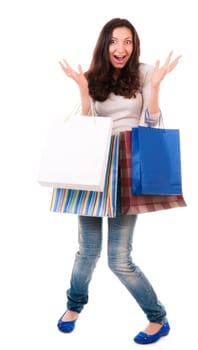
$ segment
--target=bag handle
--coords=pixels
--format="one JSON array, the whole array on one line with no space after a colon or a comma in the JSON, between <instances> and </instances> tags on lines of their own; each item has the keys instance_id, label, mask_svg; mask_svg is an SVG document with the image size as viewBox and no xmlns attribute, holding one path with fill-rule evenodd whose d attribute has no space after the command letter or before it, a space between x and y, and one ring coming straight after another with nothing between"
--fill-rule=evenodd
<instances>
[{"instance_id":1,"label":"bag handle","mask_svg":"<svg viewBox=\"0 0 198 350\"><path fill-rule=\"evenodd\" d=\"M91 116L97 116L97 114L94 107L93 99L90 97L90 108Z\"/></svg>"},{"instance_id":2,"label":"bag handle","mask_svg":"<svg viewBox=\"0 0 198 350\"><path fill-rule=\"evenodd\" d=\"M78 115L81 114L81 104L79 101L74 107L70 113L66 116L64 120L65 122ZM94 108L93 100L90 97L90 108L89 112L91 113L90 116L95 116L93 117L97 116L97 114Z\"/></svg>"},{"instance_id":3,"label":"bag handle","mask_svg":"<svg viewBox=\"0 0 198 350\"><path fill-rule=\"evenodd\" d=\"M72 120L75 116L80 114L81 112L81 106L80 102L78 103L76 103L76 104L69 114L66 115L64 121L65 122L66 122L72 118Z\"/></svg>"},{"instance_id":4,"label":"bag handle","mask_svg":"<svg viewBox=\"0 0 198 350\"><path fill-rule=\"evenodd\" d=\"M148 127L152 127L151 122L151 118L150 114L148 110L148 106L145 111L145 121L147 121L148 125ZM163 128L164 130L165 126L164 128L164 123L161 110L160 108L160 112L159 119L158 128Z\"/></svg>"}]
</instances>

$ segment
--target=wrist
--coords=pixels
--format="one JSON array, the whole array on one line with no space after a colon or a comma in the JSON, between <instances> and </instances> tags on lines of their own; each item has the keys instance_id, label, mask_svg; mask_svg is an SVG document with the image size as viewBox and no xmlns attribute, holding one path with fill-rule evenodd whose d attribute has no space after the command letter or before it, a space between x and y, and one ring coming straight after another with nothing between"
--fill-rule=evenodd
<instances>
[{"instance_id":1,"label":"wrist","mask_svg":"<svg viewBox=\"0 0 198 350\"><path fill-rule=\"evenodd\" d=\"M157 93L159 92L160 88L160 84L153 86L152 84L151 89L151 91Z\"/></svg>"},{"instance_id":2,"label":"wrist","mask_svg":"<svg viewBox=\"0 0 198 350\"><path fill-rule=\"evenodd\" d=\"M87 86L83 86L79 87L80 93L81 96L84 97L89 96L89 92L88 85Z\"/></svg>"}]
</instances>

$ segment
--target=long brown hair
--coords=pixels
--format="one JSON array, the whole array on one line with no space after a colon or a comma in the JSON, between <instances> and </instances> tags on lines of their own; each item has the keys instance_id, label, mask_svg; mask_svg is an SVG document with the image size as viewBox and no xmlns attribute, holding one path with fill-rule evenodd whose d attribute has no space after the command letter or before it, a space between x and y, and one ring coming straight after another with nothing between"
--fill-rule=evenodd
<instances>
[{"instance_id":1,"label":"long brown hair","mask_svg":"<svg viewBox=\"0 0 198 350\"><path fill-rule=\"evenodd\" d=\"M89 68L85 75L88 81L89 93L94 100L105 101L110 93L123 96L127 98L135 97L136 93L140 90L139 68L140 46L140 41L136 29L127 19L115 18L105 24L100 33L94 50L91 63ZM120 70L120 73L116 81L113 77L114 68L109 61L109 47L112 37L112 31L118 27L126 27L131 30L133 39L133 51L131 56L125 67Z\"/></svg>"}]
</instances>

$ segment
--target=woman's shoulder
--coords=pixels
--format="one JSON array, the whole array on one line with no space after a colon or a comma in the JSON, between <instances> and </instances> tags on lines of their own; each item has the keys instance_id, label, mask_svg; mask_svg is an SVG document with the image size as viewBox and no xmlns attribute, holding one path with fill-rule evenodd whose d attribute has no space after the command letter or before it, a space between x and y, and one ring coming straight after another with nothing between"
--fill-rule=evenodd
<instances>
[{"instance_id":1,"label":"woman's shoulder","mask_svg":"<svg viewBox=\"0 0 198 350\"><path fill-rule=\"evenodd\" d=\"M139 67L140 75L140 79L141 85L145 83L145 82L150 80L154 69L154 66L151 64L144 63L140 63Z\"/></svg>"},{"instance_id":2,"label":"woman's shoulder","mask_svg":"<svg viewBox=\"0 0 198 350\"><path fill-rule=\"evenodd\" d=\"M140 63L139 66L140 73L144 75L147 73L153 72L154 66L152 64L144 63Z\"/></svg>"}]
</instances>

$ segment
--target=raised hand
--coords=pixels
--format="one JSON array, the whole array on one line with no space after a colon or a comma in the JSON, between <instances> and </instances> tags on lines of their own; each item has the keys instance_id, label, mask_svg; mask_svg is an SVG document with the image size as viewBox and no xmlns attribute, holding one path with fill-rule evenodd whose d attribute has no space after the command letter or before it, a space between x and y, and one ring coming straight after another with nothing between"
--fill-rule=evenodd
<instances>
[{"instance_id":1,"label":"raised hand","mask_svg":"<svg viewBox=\"0 0 198 350\"><path fill-rule=\"evenodd\" d=\"M181 55L180 55L177 57L171 62L172 54L173 56L173 51L171 51L167 57L164 64L160 67L160 60L158 60L156 61L152 77L152 86L153 88L157 88L159 87L161 82L167 74L173 71L173 70L177 65L181 57Z\"/></svg>"},{"instance_id":2,"label":"raised hand","mask_svg":"<svg viewBox=\"0 0 198 350\"><path fill-rule=\"evenodd\" d=\"M78 71L74 70L68 63L64 58L61 62L60 60L59 63L63 71L67 76L68 77L73 79L78 85L81 91L82 90L87 89L88 85L87 80L84 75L81 65L78 65Z\"/></svg>"}]
</instances>

